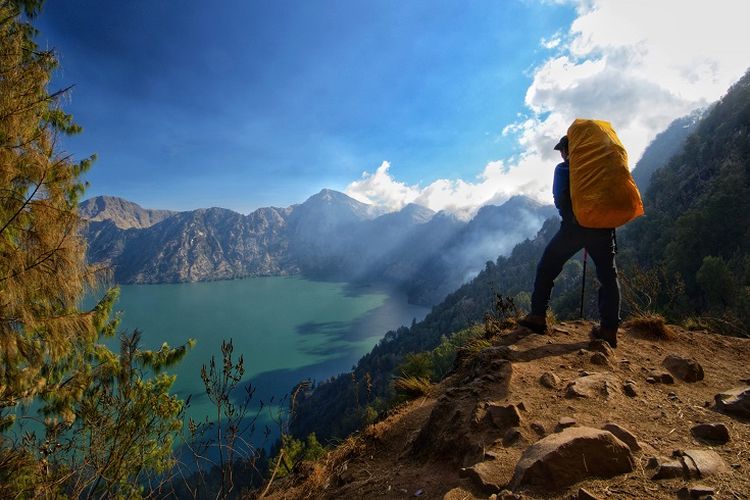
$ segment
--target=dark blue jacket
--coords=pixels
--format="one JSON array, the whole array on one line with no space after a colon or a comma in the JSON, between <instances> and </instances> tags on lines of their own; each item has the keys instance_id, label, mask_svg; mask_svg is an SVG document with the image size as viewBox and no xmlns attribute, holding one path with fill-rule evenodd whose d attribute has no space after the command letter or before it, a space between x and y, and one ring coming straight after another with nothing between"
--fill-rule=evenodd
<instances>
[{"instance_id":1,"label":"dark blue jacket","mask_svg":"<svg viewBox=\"0 0 750 500\"><path fill-rule=\"evenodd\" d=\"M554 203L563 221L567 223L577 224L573 211L570 192L569 169L569 162L565 161L557 165L555 169L553 183L553 191Z\"/></svg>"}]
</instances>

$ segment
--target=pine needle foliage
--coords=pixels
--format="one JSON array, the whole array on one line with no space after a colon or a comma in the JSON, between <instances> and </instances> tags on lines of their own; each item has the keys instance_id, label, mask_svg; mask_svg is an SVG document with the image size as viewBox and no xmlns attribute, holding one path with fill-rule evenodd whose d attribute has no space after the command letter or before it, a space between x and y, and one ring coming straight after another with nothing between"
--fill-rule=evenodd
<instances>
[{"instance_id":1,"label":"pine needle foliage","mask_svg":"<svg viewBox=\"0 0 750 500\"><path fill-rule=\"evenodd\" d=\"M81 130L59 106L59 100L65 91L48 92L49 76L58 63L52 51L41 51L33 41L34 29L27 19L41 7L39 2L3 1L0 5L0 172L0 429L7 428L13 420L8 410L39 395L66 421L73 421L73 403L81 397L87 376L85 358L100 332L105 329L116 293L108 293L92 311L79 311L78 304L86 287L94 283L96 272L85 263L85 245L80 235L77 204L85 186L79 177L92 165L93 157L77 162L59 151L57 142L60 134L76 134Z\"/></svg>"},{"instance_id":2,"label":"pine needle foliage","mask_svg":"<svg viewBox=\"0 0 750 500\"><path fill-rule=\"evenodd\" d=\"M140 332L123 336L119 356L98 341L101 337L114 335L119 319L110 315L119 290L111 288L91 310L82 310L80 304L85 293L99 284L102 273L87 264L77 205L86 185L80 177L91 167L94 156L76 162L59 147L60 136L79 133L81 129L60 106L68 89L49 91L48 86L57 62L54 52L40 49L34 42L36 31L31 22L38 13L44 0L0 0L0 498L122 497L140 497L149 483L172 465L172 442L181 425L182 401L168 393L175 378L159 372L180 359L192 343L174 349L164 344L157 352L140 349ZM23 418L14 425L17 414Z\"/></svg>"}]
</instances>

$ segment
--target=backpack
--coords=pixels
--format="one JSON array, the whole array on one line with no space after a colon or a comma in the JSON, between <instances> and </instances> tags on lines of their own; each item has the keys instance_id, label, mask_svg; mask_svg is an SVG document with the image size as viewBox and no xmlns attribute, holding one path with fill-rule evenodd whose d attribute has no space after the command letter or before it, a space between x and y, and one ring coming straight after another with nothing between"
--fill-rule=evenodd
<instances>
[{"instance_id":1,"label":"backpack","mask_svg":"<svg viewBox=\"0 0 750 500\"><path fill-rule=\"evenodd\" d=\"M628 168L627 152L609 122L589 119L576 119L567 131L570 169L570 189L574 215L581 226L591 228L616 228L644 214L641 196Z\"/></svg>"}]
</instances>

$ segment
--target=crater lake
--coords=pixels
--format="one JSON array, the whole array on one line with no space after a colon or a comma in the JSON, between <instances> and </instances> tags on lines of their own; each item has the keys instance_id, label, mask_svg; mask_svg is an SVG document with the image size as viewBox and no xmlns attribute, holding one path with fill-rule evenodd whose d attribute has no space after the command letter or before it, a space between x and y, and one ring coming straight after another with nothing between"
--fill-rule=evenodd
<instances>
[{"instance_id":1,"label":"crater lake","mask_svg":"<svg viewBox=\"0 0 750 500\"><path fill-rule=\"evenodd\" d=\"M142 348L158 349L164 341L171 346L181 345L191 338L198 342L179 363L167 371L177 376L172 392L184 399L191 396L188 415L198 420L215 416L215 410L206 397L200 374L202 365L208 365L213 355L221 369L221 345L223 340L233 340L235 361L243 355L245 372L241 386L249 383L257 389L252 399L255 406L262 400L267 408L273 408L302 379L319 381L348 370L389 331L424 318L430 308L409 304L405 296L389 288L377 286L355 286L344 283L312 281L296 277L264 277L211 282L147 285L120 285L121 295L114 309L121 314L120 332L129 332L137 328L142 332ZM115 350L118 346L117 339L106 341Z\"/></svg>"}]
</instances>

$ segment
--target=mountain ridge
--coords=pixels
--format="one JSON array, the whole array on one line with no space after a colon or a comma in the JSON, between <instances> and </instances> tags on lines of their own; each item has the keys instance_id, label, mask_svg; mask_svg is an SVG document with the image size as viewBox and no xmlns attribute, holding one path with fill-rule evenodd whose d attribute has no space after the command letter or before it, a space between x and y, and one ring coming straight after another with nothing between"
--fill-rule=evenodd
<instances>
[{"instance_id":1,"label":"mountain ridge","mask_svg":"<svg viewBox=\"0 0 750 500\"><path fill-rule=\"evenodd\" d=\"M416 204L407 204L399 211L382 214L376 209L336 191L325 189L302 202L285 208L262 207L246 215L216 207L181 212L150 211L126 200L111 198L94 198L81 203L87 214L92 214L86 229L89 261L112 266L116 283L173 283L274 275L304 275L317 279L363 282L385 281L406 290L412 302L427 304L436 302L483 266L485 261L509 250L515 242L534 233L553 209L528 199L514 197L501 206L485 207L477 213L478 221L464 222L446 212L436 212ZM462 271L445 276L433 275L422 281L420 287L409 286L415 275L435 266L446 249L455 256L437 267L456 266ZM463 255L460 230L469 226L476 237L487 241L486 250ZM490 212L505 221L501 225L491 221ZM148 225L135 223L153 212ZM91 210L101 204L118 210ZM492 246L500 241L504 242L500 248ZM476 240L467 242L476 248Z\"/></svg>"}]
</instances>

